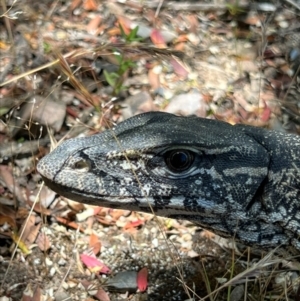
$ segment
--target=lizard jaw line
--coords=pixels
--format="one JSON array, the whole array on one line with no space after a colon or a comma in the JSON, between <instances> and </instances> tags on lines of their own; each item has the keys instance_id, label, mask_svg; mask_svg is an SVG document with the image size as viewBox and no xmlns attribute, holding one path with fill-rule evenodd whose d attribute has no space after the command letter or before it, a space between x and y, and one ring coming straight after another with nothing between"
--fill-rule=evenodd
<instances>
[{"instance_id":1,"label":"lizard jaw line","mask_svg":"<svg viewBox=\"0 0 300 301\"><path fill-rule=\"evenodd\" d=\"M118 197L102 195L97 194L87 193L81 190L73 188L68 188L61 185L56 184L54 186L52 181L47 178L42 177L45 183L50 189L56 191L60 195L67 198L78 202L82 202L88 204L100 205L106 207L118 207L126 205L133 205L138 206L139 202L132 197L124 197L122 200ZM118 199L118 201L114 203L113 199Z\"/></svg>"}]
</instances>

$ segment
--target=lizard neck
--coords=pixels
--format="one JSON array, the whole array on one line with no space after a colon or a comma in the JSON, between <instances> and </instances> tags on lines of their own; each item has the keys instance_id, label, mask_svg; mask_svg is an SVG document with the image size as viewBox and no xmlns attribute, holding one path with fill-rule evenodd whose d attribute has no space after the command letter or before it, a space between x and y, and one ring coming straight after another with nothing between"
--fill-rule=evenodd
<instances>
[{"instance_id":1,"label":"lizard neck","mask_svg":"<svg viewBox=\"0 0 300 301\"><path fill-rule=\"evenodd\" d=\"M251 131L249 126L239 125L245 133L253 138L265 148L266 148L270 156L270 160L267 177L259 195L259 201L254 204L261 204L261 208L250 208L258 213L258 218L267 224L276 226L284 229L284 233L290 238L290 244L295 245L298 249L300 246L298 239L300 232L300 202L299 204L300 195L300 138L294 135L251 127ZM284 242L278 237L279 244ZM270 230L270 235L272 234Z\"/></svg>"}]
</instances>

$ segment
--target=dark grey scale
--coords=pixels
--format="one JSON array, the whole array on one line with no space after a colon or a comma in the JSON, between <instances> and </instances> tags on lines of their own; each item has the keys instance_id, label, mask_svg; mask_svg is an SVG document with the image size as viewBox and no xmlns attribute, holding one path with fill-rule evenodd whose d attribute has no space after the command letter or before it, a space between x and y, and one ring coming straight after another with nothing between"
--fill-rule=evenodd
<instances>
[{"instance_id":1,"label":"dark grey scale","mask_svg":"<svg viewBox=\"0 0 300 301\"><path fill-rule=\"evenodd\" d=\"M164 197L158 196L154 196L153 198L154 202L154 206L157 207L164 208L164 207L169 205L170 203L171 197Z\"/></svg>"},{"instance_id":2,"label":"dark grey scale","mask_svg":"<svg viewBox=\"0 0 300 301\"><path fill-rule=\"evenodd\" d=\"M198 211L198 198L194 196L195 197L188 197L184 199L183 204L187 211Z\"/></svg>"}]
</instances>

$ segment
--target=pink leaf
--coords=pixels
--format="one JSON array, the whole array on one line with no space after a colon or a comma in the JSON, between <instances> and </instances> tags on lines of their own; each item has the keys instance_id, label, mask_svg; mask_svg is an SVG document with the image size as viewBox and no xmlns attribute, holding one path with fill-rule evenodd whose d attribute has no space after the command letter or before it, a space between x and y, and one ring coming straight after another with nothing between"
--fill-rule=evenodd
<instances>
[{"instance_id":1,"label":"pink leaf","mask_svg":"<svg viewBox=\"0 0 300 301\"><path fill-rule=\"evenodd\" d=\"M137 285L140 291L143 292L147 289L148 283L148 269L145 267L138 272L137 277Z\"/></svg>"},{"instance_id":2,"label":"pink leaf","mask_svg":"<svg viewBox=\"0 0 300 301\"><path fill-rule=\"evenodd\" d=\"M270 119L271 115L271 110L266 104L261 115L261 119L263 122L267 122Z\"/></svg>"},{"instance_id":3,"label":"pink leaf","mask_svg":"<svg viewBox=\"0 0 300 301\"><path fill-rule=\"evenodd\" d=\"M138 227L139 226L144 224L144 221L140 220L135 220L137 221L132 221L126 224L124 227L125 230Z\"/></svg>"},{"instance_id":4,"label":"pink leaf","mask_svg":"<svg viewBox=\"0 0 300 301\"><path fill-rule=\"evenodd\" d=\"M167 48L167 46L165 42L165 40L162 35L160 31L156 29L153 29L151 32L151 33L150 37L152 42L154 43L156 47L161 48Z\"/></svg>"},{"instance_id":5,"label":"pink leaf","mask_svg":"<svg viewBox=\"0 0 300 301\"><path fill-rule=\"evenodd\" d=\"M185 78L187 77L189 72L182 62L177 59L174 56L170 61L174 69L174 72L179 76Z\"/></svg>"},{"instance_id":6,"label":"pink leaf","mask_svg":"<svg viewBox=\"0 0 300 301\"><path fill-rule=\"evenodd\" d=\"M80 257L81 260L92 272L97 273L101 273L106 274L110 273L110 269L101 261L94 256L92 256L85 254L81 254Z\"/></svg>"}]
</instances>

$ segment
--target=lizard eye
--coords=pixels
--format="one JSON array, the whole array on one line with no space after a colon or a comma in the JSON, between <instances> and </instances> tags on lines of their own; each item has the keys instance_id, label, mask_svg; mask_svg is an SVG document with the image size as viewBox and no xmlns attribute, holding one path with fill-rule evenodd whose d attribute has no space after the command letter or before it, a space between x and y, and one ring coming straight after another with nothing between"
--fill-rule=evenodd
<instances>
[{"instance_id":1,"label":"lizard eye","mask_svg":"<svg viewBox=\"0 0 300 301\"><path fill-rule=\"evenodd\" d=\"M165 153L164 156L165 162L168 168L173 172L180 172L185 171L190 168L192 164L194 161L194 154L190 151L186 150L182 149L184 150L172 150Z\"/></svg>"}]
</instances>

